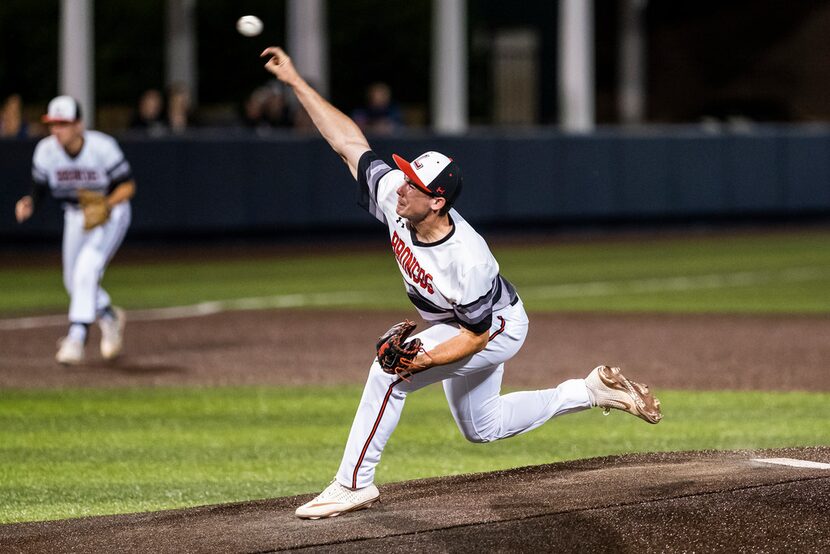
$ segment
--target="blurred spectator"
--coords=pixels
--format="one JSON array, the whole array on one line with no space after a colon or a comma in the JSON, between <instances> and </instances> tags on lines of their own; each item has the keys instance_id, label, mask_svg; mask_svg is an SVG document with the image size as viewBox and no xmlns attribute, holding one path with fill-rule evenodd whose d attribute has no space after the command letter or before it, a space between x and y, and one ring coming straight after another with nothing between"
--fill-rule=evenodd
<instances>
[{"instance_id":1,"label":"blurred spectator","mask_svg":"<svg viewBox=\"0 0 830 554\"><path fill-rule=\"evenodd\" d=\"M288 104L282 87L278 85L268 85L268 93L265 98L264 107L264 115L266 120L271 127L291 127L293 123L290 113Z\"/></svg>"},{"instance_id":2,"label":"blurred spectator","mask_svg":"<svg viewBox=\"0 0 830 554\"><path fill-rule=\"evenodd\" d=\"M156 89L149 89L140 96L136 111L133 116L130 123L130 129L143 132L150 136L157 137L166 134L168 130L163 114L164 104L164 100L161 92Z\"/></svg>"},{"instance_id":3,"label":"blurred spectator","mask_svg":"<svg viewBox=\"0 0 830 554\"><path fill-rule=\"evenodd\" d=\"M246 100L243 109L243 122L245 126L259 134L268 134L271 129L279 127L291 127L293 123L289 108L281 87L267 85L255 89Z\"/></svg>"},{"instance_id":4,"label":"blurred spectator","mask_svg":"<svg viewBox=\"0 0 830 554\"><path fill-rule=\"evenodd\" d=\"M190 127L194 126L195 122L192 111L192 103L190 93L186 85L179 83L171 86L169 90L167 102L167 123L171 132L175 134L180 134L185 132Z\"/></svg>"},{"instance_id":5,"label":"blurred spectator","mask_svg":"<svg viewBox=\"0 0 830 554\"><path fill-rule=\"evenodd\" d=\"M400 109L392 100L391 89L386 83L377 82L370 85L367 90L367 105L363 108L355 110L351 116L364 132L379 134L391 134L400 129L403 125Z\"/></svg>"},{"instance_id":6,"label":"blurred spectator","mask_svg":"<svg viewBox=\"0 0 830 554\"><path fill-rule=\"evenodd\" d=\"M256 130L266 126L264 114L264 107L265 97L267 93L266 87L260 87L251 92L251 93L245 101L243 108L242 120L245 127Z\"/></svg>"},{"instance_id":7,"label":"blurred spectator","mask_svg":"<svg viewBox=\"0 0 830 554\"><path fill-rule=\"evenodd\" d=\"M10 94L3 103L0 113L0 137L15 138L27 138L29 134L28 124L23 116L22 107L22 97L18 94Z\"/></svg>"}]
</instances>

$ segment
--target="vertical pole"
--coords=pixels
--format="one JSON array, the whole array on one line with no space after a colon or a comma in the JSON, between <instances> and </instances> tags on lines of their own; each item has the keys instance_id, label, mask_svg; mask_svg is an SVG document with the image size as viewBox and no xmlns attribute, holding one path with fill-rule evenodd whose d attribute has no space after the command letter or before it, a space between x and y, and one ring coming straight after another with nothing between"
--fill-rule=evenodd
<instances>
[{"instance_id":1,"label":"vertical pole","mask_svg":"<svg viewBox=\"0 0 830 554\"><path fill-rule=\"evenodd\" d=\"M196 0L167 0L166 37L166 62L165 82L168 87L175 84L184 86L188 91L195 106L198 101L198 83L196 47L195 12Z\"/></svg>"},{"instance_id":2,"label":"vertical pole","mask_svg":"<svg viewBox=\"0 0 830 554\"><path fill-rule=\"evenodd\" d=\"M566 131L587 132L593 129L595 122L594 93L594 51L593 0L559 0L559 87L560 123Z\"/></svg>"},{"instance_id":3,"label":"vertical pole","mask_svg":"<svg viewBox=\"0 0 830 554\"><path fill-rule=\"evenodd\" d=\"M295 66L305 79L309 81L321 95L327 96L329 87L327 30L325 0L289 0L287 4L287 42L288 52Z\"/></svg>"},{"instance_id":4,"label":"vertical pole","mask_svg":"<svg viewBox=\"0 0 830 554\"><path fill-rule=\"evenodd\" d=\"M61 0L59 47L59 93L73 96L81 103L84 119L88 127L93 127L95 123L94 68L94 26L93 17L94 11L93 0Z\"/></svg>"},{"instance_id":5,"label":"vertical pole","mask_svg":"<svg viewBox=\"0 0 830 554\"><path fill-rule=\"evenodd\" d=\"M468 69L467 42L466 0L433 0L433 45L431 65L432 83L431 98L433 129L438 132L456 134L465 132L468 127L468 87L467 73Z\"/></svg>"},{"instance_id":6,"label":"vertical pole","mask_svg":"<svg viewBox=\"0 0 830 554\"><path fill-rule=\"evenodd\" d=\"M620 0L620 42L618 65L619 69L618 84L618 108L620 121L625 124L637 124L642 123L645 116L646 89L645 82L645 44L643 20L643 10L647 0Z\"/></svg>"}]
</instances>

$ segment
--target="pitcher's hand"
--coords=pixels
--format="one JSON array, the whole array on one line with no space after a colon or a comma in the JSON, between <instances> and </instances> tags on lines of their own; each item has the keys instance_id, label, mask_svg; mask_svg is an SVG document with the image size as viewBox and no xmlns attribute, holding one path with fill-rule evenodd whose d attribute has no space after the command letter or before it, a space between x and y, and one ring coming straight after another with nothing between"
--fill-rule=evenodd
<instances>
[{"instance_id":1,"label":"pitcher's hand","mask_svg":"<svg viewBox=\"0 0 830 554\"><path fill-rule=\"evenodd\" d=\"M290 58L280 47L273 46L267 48L262 52L261 57L271 56L265 65L265 69L275 75L281 81L291 86L296 83L296 80L300 78Z\"/></svg>"}]
</instances>

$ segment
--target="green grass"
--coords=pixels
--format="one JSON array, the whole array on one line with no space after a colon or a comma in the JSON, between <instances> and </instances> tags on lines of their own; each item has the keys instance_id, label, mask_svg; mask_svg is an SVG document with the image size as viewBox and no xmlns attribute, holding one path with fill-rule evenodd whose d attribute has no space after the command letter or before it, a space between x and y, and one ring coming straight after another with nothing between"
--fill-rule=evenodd
<instances>
[{"instance_id":1,"label":"green grass","mask_svg":"<svg viewBox=\"0 0 830 554\"><path fill-rule=\"evenodd\" d=\"M830 313L830 232L815 231L796 234L774 234L728 237L707 237L493 247L503 274L516 285L529 311L556 310L711 312L773 313L777 312ZM147 264L113 263L105 277L105 285L117 302L128 308L162 307L218 300L300 294L350 292L357 296L348 306L361 309L410 309L393 258L385 248L377 248L366 254L330 255L291 255L255 260L217 260ZM0 313L63 312L67 302L57 265L43 268L0 268Z\"/></svg>"},{"instance_id":2,"label":"green grass","mask_svg":"<svg viewBox=\"0 0 830 554\"><path fill-rule=\"evenodd\" d=\"M28 391L7 390L0 392L0 523L143 511L282 496L317 491L330 481L337 467L360 392L359 387L335 388L243 388ZM439 387L432 387L410 397L400 425L386 450L376 478L381 483L424 477L485 471L627 452L715 449L749 449L830 444L830 394L794 393L660 391L666 419L655 427L618 412L604 418L597 409L556 419L529 434L490 444L468 444L456 429Z\"/></svg>"},{"instance_id":3,"label":"green grass","mask_svg":"<svg viewBox=\"0 0 830 554\"><path fill-rule=\"evenodd\" d=\"M36 391L0 390L0 523L163 509L288 495L319 490L334 475L360 393L358 387L338 388L239 388ZM708 237L493 247L503 274L516 285L529 310L787 313L830 314L830 232L817 231L729 237ZM386 451L377 476L379 483L424 477L484 471L626 452L760 448L830 444L830 398L829 394L659 391L667 418L657 427L618 413L606 418L595 411L567 416L529 434L493 444L476 445L465 442L456 429L438 387L414 395ZM114 260L104 283L117 302L129 309L172 306L241 298L320 294L336 299L341 291L355 294L348 308L410 310L392 255L382 247L367 254L329 255L308 254L256 259L131 263ZM55 267L0 268L0 315L65 312L67 302L56 257Z\"/></svg>"}]
</instances>

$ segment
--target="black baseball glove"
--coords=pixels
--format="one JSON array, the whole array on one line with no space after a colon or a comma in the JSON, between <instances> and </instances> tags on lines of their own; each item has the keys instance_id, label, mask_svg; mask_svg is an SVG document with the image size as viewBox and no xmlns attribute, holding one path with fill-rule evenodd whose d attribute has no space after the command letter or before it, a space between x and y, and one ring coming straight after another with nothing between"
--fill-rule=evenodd
<instances>
[{"instance_id":1,"label":"black baseball glove","mask_svg":"<svg viewBox=\"0 0 830 554\"><path fill-rule=\"evenodd\" d=\"M376 350L379 364L386 373L398 375L405 379L413 373L411 364L415 357L422 350L422 341L416 338L406 341L416 327L416 323L406 320L393 326L378 339Z\"/></svg>"}]
</instances>

